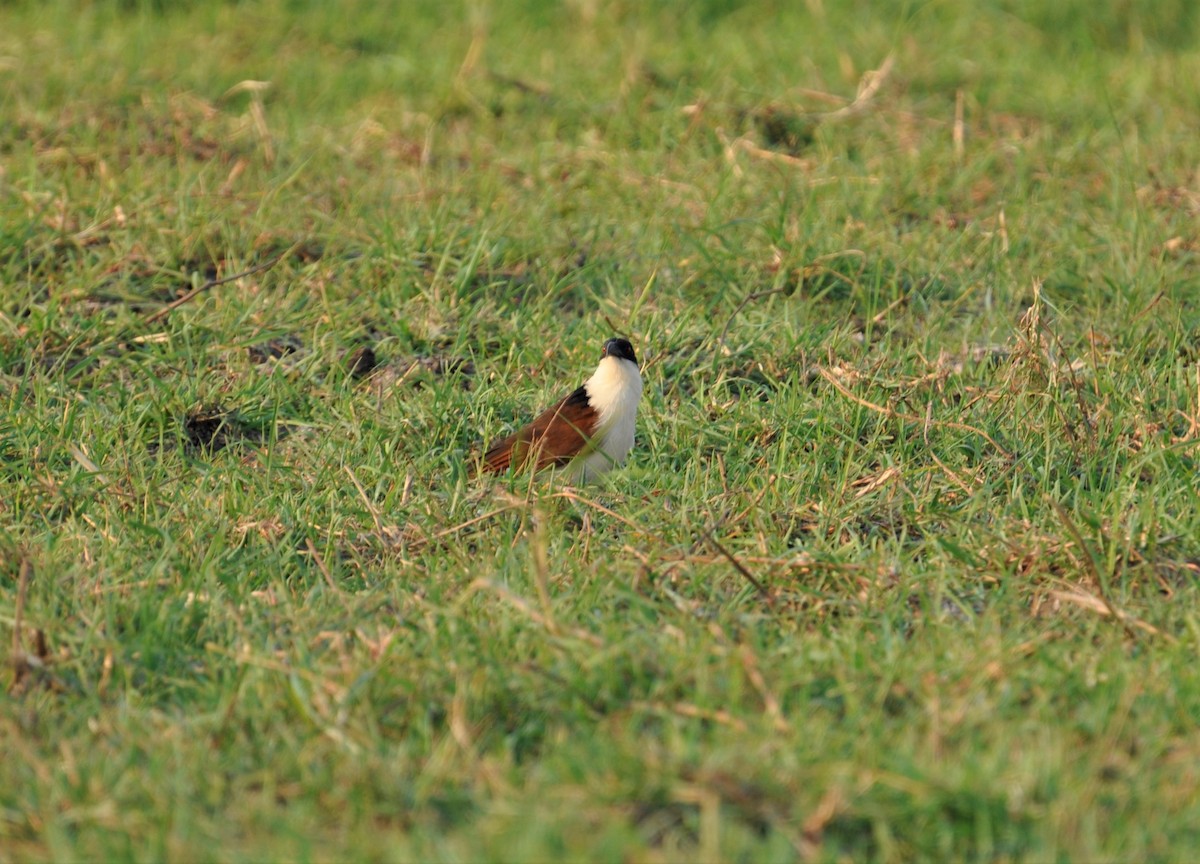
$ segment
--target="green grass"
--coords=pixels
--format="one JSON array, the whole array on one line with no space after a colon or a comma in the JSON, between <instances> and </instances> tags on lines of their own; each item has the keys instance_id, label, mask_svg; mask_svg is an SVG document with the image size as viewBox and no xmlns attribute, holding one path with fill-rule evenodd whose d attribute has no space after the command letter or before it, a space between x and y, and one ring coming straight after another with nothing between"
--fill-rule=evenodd
<instances>
[{"instance_id":1,"label":"green grass","mask_svg":"<svg viewBox=\"0 0 1200 864\"><path fill-rule=\"evenodd\" d=\"M1199 844L1200 449L1199 18L1188 2L946 3L539 3L97 2L6 3L0 11L0 626L8 659L0 708L0 860L1182 860ZM627 466L578 491L542 477L468 482L465 467L476 448L591 372L605 337L628 334L646 365L638 444ZM890 56L891 69L861 112L831 117ZM368 376L353 371L364 347L379 364Z\"/></svg>"}]
</instances>

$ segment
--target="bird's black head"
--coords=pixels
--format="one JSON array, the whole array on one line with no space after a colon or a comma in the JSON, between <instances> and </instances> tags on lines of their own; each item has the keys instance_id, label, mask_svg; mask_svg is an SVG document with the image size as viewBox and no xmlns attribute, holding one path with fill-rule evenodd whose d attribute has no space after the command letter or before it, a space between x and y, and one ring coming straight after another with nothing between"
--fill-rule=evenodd
<instances>
[{"instance_id":1,"label":"bird's black head","mask_svg":"<svg viewBox=\"0 0 1200 864\"><path fill-rule=\"evenodd\" d=\"M637 362L632 345L628 340L620 338L611 338L605 342L602 353L602 357L606 357L610 356L631 361L636 364Z\"/></svg>"}]
</instances>

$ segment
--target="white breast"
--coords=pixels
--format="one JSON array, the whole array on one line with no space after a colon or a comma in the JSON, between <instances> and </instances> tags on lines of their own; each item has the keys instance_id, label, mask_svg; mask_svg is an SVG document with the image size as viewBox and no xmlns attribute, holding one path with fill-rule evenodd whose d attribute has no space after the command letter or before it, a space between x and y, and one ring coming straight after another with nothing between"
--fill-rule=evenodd
<instances>
[{"instance_id":1,"label":"white breast","mask_svg":"<svg viewBox=\"0 0 1200 864\"><path fill-rule=\"evenodd\" d=\"M631 361L611 356L602 359L595 373L584 385L588 395L589 403L598 413L597 430L593 437L596 447L594 451L576 461L569 470L579 482L586 482L624 461L634 444L637 407L642 391L642 379L637 365Z\"/></svg>"}]
</instances>

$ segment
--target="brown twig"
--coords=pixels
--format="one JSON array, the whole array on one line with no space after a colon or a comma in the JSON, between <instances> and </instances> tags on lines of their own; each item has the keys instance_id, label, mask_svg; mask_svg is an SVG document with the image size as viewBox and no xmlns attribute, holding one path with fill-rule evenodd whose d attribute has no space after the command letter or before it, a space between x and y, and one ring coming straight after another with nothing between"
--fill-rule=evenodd
<instances>
[{"instance_id":1,"label":"brown twig","mask_svg":"<svg viewBox=\"0 0 1200 864\"><path fill-rule=\"evenodd\" d=\"M270 260L238 273L219 279L210 280L195 288L145 318L145 323L149 324L160 320L204 291L271 269L281 260L296 250L302 244L298 242L291 247Z\"/></svg>"},{"instance_id":2,"label":"brown twig","mask_svg":"<svg viewBox=\"0 0 1200 864\"><path fill-rule=\"evenodd\" d=\"M22 622L28 583L32 567L28 557L22 557L19 572L18 588L14 614L12 660L14 667L14 678L11 686L15 687L20 681L26 668L25 656L22 646Z\"/></svg>"},{"instance_id":3,"label":"brown twig","mask_svg":"<svg viewBox=\"0 0 1200 864\"><path fill-rule=\"evenodd\" d=\"M524 94L533 95L546 98L552 95L552 90L548 85L538 82L529 81L494 71L489 71L488 75L495 82L512 88Z\"/></svg>"},{"instance_id":4,"label":"brown twig","mask_svg":"<svg viewBox=\"0 0 1200 864\"><path fill-rule=\"evenodd\" d=\"M784 292L788 289L788 285L776 288L767 290L752 292L746 295L726 321L719 340L720 344L724 347L726 337L729 329L733 321L742 311L751 302Z\"/></svg>"},{"instance_id":5,"label":"brown twig","mask_svg":"<svg viewBox=\"0 0 1200 864\"><path fill-rule=\"evenodd\" d=\"M714 548L724 558L751 584L768 603L772 602L773 598L761 582L734 556L714 537L711 531L705 530L705 538Z\"/></svg>"}]
</instances>

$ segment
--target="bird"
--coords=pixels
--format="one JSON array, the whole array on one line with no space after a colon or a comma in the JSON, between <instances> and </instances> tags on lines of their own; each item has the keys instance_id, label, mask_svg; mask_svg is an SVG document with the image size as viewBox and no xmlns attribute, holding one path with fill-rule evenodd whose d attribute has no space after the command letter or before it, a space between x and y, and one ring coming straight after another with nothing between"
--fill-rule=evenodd
<instances>
[{"instance_id":1,"label":"bird","mask_svg":"<svg viewBox=\"0 0 1200 864\"><path fill-rule=\"evenodd\" d=\"M604 344L597 369L586 382L540 414L527 426L491 444L482 457L482 463L475 473L503 474L511 468L519 471L532 468L535 473L552 466L562 469L569 482L589 482L610 469L623 463L634 444L637 407L644 386L632 344L624 338L610 338Z\"/></svg>"}]
</instances>

